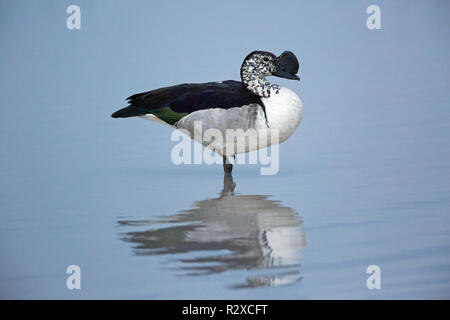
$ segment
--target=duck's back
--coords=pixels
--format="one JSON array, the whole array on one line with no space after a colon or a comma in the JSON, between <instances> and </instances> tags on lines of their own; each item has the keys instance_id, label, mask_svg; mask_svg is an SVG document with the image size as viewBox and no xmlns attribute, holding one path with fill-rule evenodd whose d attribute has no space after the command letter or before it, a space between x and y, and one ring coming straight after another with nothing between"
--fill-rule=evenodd
<instances>
[{"instance_id":1,"label":"duck's back","mask_svg":"<svg viewBox=\"0 0 450 320\"><path fill-rule=\"evenodd\" d=\"M133 95L127 98L130 105L114 113L111 117L118 118L141 116L148 116L152 115L169 124L172 125L184 117L198 111L212 108L228 109L253 104L257 104L262 105L260 97L245 88L242 83L238 81L229 80L221 82L213 82L194 84L182 84L158 89Z\"/></svg>"}]
</instances>

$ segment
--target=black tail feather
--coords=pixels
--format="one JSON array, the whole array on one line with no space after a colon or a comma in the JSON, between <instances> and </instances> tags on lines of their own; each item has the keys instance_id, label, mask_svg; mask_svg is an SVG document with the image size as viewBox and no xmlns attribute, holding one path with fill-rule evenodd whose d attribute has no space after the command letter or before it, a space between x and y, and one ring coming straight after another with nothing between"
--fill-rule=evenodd
<instances>
[{"instance_id":1,"label":"black tail feather","mask_svg":"<svg viewBox=\"0 0 450 320\"><path fill-rule=\"evenodd\" d=\"M115 112L110 116L113 118L124 118L138 116L145 114L146 113L134 106L129 106Z\"/></svg>"}]
</instances>

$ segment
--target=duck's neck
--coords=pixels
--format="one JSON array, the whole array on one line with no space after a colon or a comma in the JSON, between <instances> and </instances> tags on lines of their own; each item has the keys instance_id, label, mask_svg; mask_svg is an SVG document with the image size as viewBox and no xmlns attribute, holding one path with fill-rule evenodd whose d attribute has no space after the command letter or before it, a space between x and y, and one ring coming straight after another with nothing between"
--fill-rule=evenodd
<instances>
[{"instance_id":1,"label":"duck's neck","mask_svg":"<svg viewBox=\"0 0 450 320\"><path fill-rule=\"evenodd\" d=\"M242 65L240 73L242 82L245 87L252 92L257 95L261 97L268 98L273 94L278 93L280 89L280 85L270 83L265 77L267 76L259 71L255 64L251 61L245 61Z\"/></svg>"}]
</instances>

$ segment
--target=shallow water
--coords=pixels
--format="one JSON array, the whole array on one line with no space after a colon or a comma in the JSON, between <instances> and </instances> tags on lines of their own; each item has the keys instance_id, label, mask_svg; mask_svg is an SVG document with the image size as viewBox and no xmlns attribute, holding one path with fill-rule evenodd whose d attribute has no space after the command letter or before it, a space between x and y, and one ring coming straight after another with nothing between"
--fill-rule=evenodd
<instances>
[{"instance_id":1,"label":"shallow water","mask_svg":"<svg viewBox=\"0 0 450 320\"><path fill-rule=\"evenodd\" d=\"M234 183L231 174L224 176L224 186L219 197L195 202L194 209L185 210L175 215L165 216L155 220L131 220L125 219L118 222L127 230L122 232L123 240L133 244L133 253L137 255L175 255L181 265L177 266L181 273L190 276L212 275L235 270L249 270L268 269L274 274L265 274L247 278L229 286L233 288L251 288L292 284L301 280L300 271L300 255L306 243L305 236L301 229L302 221L298 214L291 208L283 206L277 201L269 200L267 195L234 195Z\"/></svg>"},{"instance_id":2,"label":"shallow water","mask_svg":"<svg viewBox=\"0 0 450 320\"><path fill-rule=\"evenodd\" d=\"M26 298L273 299L377 299L450 298L450 103L448 22L442 2L400 2L382 4L383 30L369 31L365 26L367 4L349 1L332 11L333 2L301 4L270 22L261 35L239 6L222 4L154 5L138 1L125 7L123 3L111 1L107 8L94 1L83 3L83 29L69 32L64 25L66 3L34 2L28 5L12 2L0 4L2 42L0 82L2 113L0 120L0 297L5 298ZM223 175L222 165L174 165L169 158L174 142L170 141L171 129L142 119L117 120L109 117L129 94L176 83L236 79L242 57L256 48L280 52L287 49L296 53L300 61L300 83L271 79L296 91L306 107L303 122L291 138L280 146L280 171L274 176L260 176L258 165L236 165L232 177ZM66 289L66 267L77 264L81 269L81 290ZM381 290L367 290L367 266L378 265L381 270ZM263 22L266 13L271 11L271 3L260 2L255 14ZM188 13L195 19L188 25L174 21ZM221 41L204 41L219 34ZM167 16L174 22L167 27Z\"/></svg>"}]
</instances>

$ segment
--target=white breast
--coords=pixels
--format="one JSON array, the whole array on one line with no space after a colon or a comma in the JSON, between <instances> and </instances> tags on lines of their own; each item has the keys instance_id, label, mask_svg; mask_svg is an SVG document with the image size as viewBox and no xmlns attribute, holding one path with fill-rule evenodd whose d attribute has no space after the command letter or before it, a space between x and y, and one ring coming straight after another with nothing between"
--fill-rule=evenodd
<instances>
[{"instance_id":1,"label":"white breast","mask_svg":"<svg viewBox=\"0 0 450 320\"><path fill-rule=\"evenodd\" d=\"M265 106L269 128L272 129L278 129L279 133L280 143L289 138L293 133L302 120L303 112L303 106L301 100L294 92L282 86L278 93L272 92L270 97L261 99Z\"/></svg>"}]
</instances>

